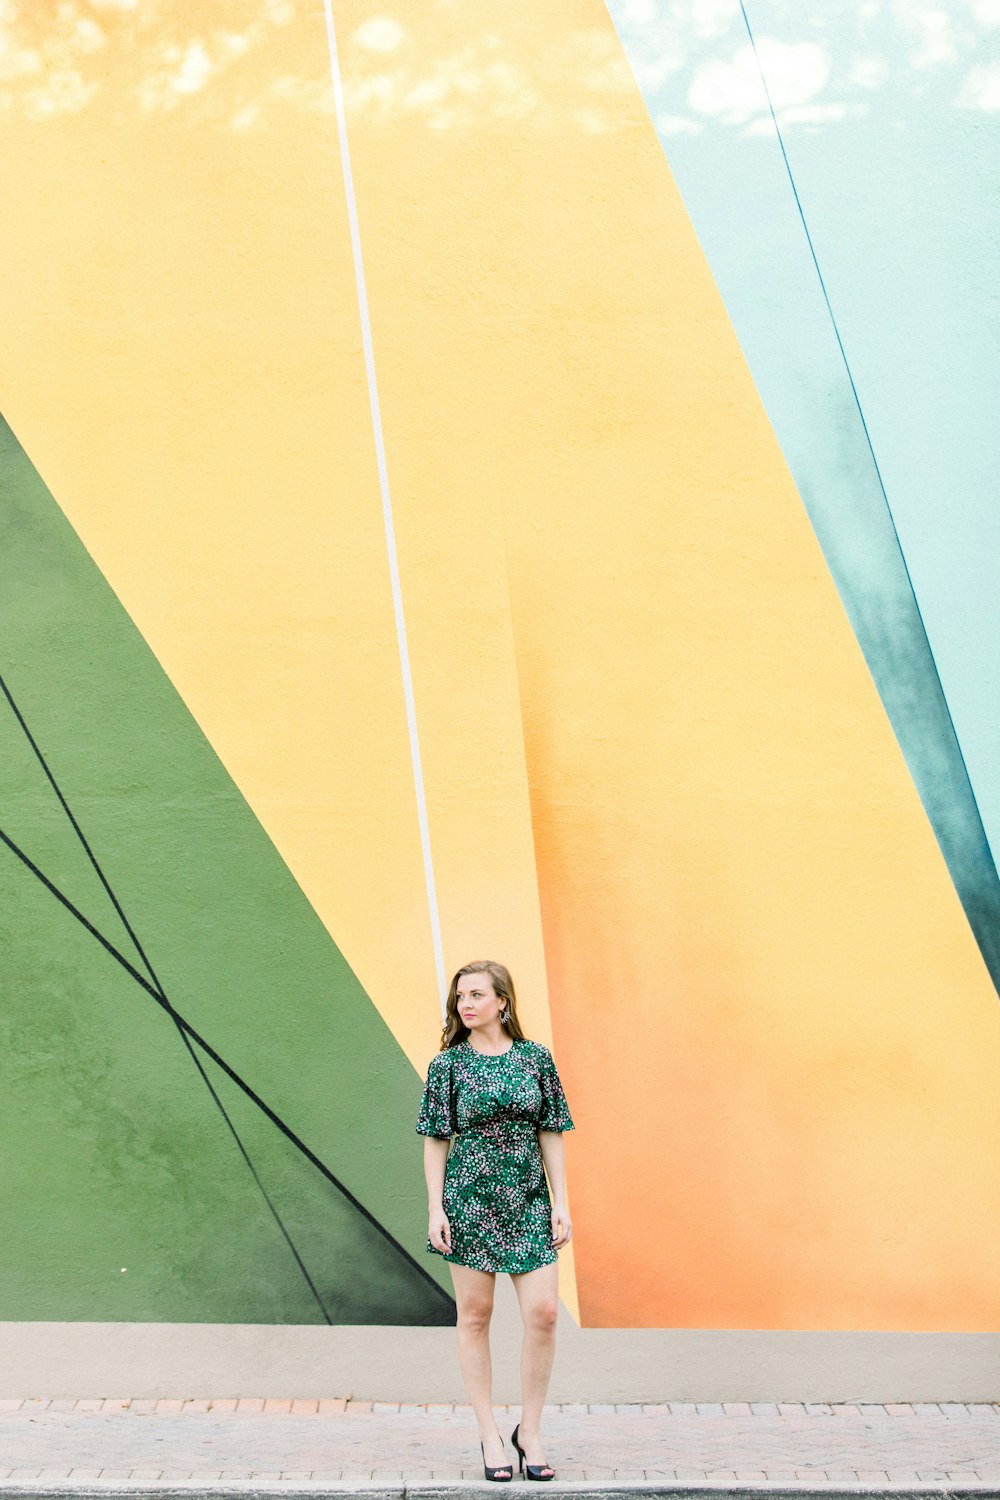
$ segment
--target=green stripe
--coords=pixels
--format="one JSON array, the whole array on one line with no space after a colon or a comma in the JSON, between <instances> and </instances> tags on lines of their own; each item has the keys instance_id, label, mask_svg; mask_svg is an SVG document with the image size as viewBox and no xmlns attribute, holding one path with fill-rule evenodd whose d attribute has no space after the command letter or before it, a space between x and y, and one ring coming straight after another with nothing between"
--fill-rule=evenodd
<instances>
[{"instance_id":1,"label":"green stripe","mask_svg":"<svg viewBox=\"0 0 1000 1500\"><path fill-rule=\"evenodd\" d=\"M381 1226L381 1232L309 1163L214 1064L204 1061L334 1321L395 1324L453 1322L449 1281L421 1263L427 1221L419 1148L412 1131L422 1083L151 652L6 426L0 425L0 670L174 1006L313 1151ZM0 1319L319 1322L323 1315L169 1016L5 847L0 850L0 897L5 915L0 1113L0 1194L19 1209L0 1250ZM143 966L9 707L0 703L0 825L137 969Z\"/></svg>"}]
</instances>

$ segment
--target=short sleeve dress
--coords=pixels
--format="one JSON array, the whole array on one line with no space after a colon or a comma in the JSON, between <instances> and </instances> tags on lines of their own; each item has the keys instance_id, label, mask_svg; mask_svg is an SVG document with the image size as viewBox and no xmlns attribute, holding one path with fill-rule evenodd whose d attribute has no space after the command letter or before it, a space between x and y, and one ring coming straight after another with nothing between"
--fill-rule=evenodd
<instances>
[{"instance_id":1,"label":"short sleeve dress","mask_svg":"<svg viewBox=\"0 0 1000 1500\"><path fill-rule=\"evenodd\" d=\"M575 1129L551 1052L542 1043L517 1038L503 1055L481 1054L467 1040L439 1052L430 1062L416 1126L418 1134L454 1140L446 1164L442 1205L451 1227L451 1254L436 1249L427 1238L426 1251L482 1271L521 1274L557 1260L552 1244L551 1203L537 1132L560 1132Z\"/></svg>"}]
</instances>

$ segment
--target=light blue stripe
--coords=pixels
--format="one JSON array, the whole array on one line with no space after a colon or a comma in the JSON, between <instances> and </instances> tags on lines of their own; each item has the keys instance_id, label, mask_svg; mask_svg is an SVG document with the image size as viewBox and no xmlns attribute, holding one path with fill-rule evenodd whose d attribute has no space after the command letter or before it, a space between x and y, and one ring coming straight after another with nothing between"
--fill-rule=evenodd
<instances>
[{"instance_id":1,"label":"light blue stripe","mask_svg":"<svg viewBox=\"0 0 1000 1500\"><path fill-rule=\"evenodd\" d=\"M1000 849L1000 756L996 755L997 712L990 684L1000 682L1000 509L996 494L1000 437L994 245L1000 230L1000 198L987 186L1000 153L996 114L955 103L984 59L981 37L968 42L968 9L944 5L956 27L933 45L953 45L953 61L921 64L916 21L891 20L885 7L829 7L819 16L783 0L753 0L748 6L794 177L857 389L856 402L805 237L760 78L753 97L754 61L738 2L727 16L716 6L610 0L610 9L743 350L991 972L1000 983L1000 889L987 829ZM880 88L851 82L867 56L870 77L886 67ZM858 410L862 406L892 508L891 517ZM802 118L808 108L827 112L826 120Z\"/></svg>"}]
</instances>

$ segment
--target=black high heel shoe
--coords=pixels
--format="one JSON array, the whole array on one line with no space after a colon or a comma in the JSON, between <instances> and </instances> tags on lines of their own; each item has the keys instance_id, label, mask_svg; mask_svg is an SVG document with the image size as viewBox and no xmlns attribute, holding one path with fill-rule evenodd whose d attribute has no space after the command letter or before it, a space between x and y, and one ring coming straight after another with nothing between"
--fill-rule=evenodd
<instances>
[{"instance_id":1,"label":"black high heel shoe","mask_svg":"<svg viewBox=\"0 0 1000 1500\"><path fill-rule=\"evenodd\" d=\"M483 1458L485 1478L489 1480L499 1482L510 1482L512 1478L512 1464L502 1464L492 1468L485 1464L485 1453L483 1441L481 1439L481 1450Z\"/></svg>"},{"instance_id":2,"label":"black high heel shoe","mask_svg":"<svg viewBox=\"0 0 1000 1500\"><path fill-rule=\"evenodd\" d=\"M519 1474L523 1474L526 1468L528 1480L541 1481L548 1481L555 1477L554 1472L542 1473L542 1469L547 1468L551 1470L551 1466L545 1463L536 1465L526 1464L526 1454L518 1442L519 1422L512 1433L512 1441L519 1455Z\"/></svg>"}]
</instances>

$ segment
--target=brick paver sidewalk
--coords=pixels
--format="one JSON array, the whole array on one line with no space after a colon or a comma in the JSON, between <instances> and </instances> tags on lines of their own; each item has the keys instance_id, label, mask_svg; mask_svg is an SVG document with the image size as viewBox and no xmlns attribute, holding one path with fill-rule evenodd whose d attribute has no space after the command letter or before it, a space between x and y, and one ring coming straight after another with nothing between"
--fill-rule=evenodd
<instances>
[{"instance_id":1,"label":"brick paver sidewalk","mask_svg":"<svg viewBox=\"0 0 1000 1500\"><path fill-rule=\"evenodd\" d=\"M475 1419L468 1405L400 1405L359 1401L207 1400L58 1400L0 1401L0 1495L83 1492L138 1486L228 1489L239 1492L340 1491L379 1486L396 1496L413 1487L456 1487L483 1478ZM1000 1404L857 1405L738 1403L719 1404L548 1405L542 1423L547 1456L558 1475L553 1488L661 1491L780 1491L972 1493L1000 1496ZM520 1408L494 1407L509 1457L515 1458L509 1439Z\"/></svg>"}]
</instances>

